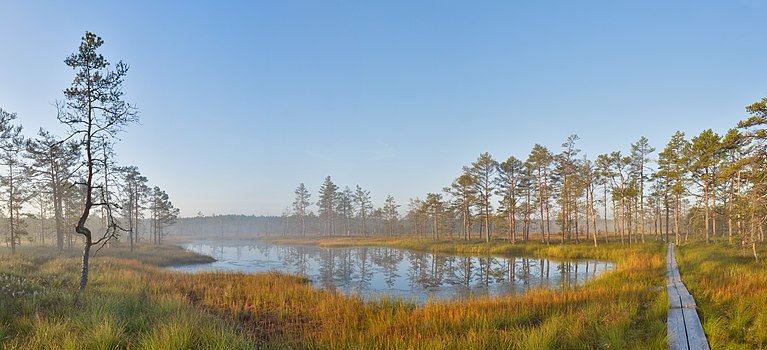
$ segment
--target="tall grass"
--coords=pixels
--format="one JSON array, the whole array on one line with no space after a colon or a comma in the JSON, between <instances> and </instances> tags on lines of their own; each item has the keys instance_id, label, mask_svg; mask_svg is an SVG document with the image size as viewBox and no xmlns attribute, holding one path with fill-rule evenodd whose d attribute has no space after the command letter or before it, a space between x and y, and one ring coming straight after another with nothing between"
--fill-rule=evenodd
<instances>
[{"instance_id":1,"label":"tall grass","mask_svg":"<svg viewBox=\"0 0 767 350\"><path fill-rule=\"evenodd\" d=\"M587 349L593 348L654 349L665 348L667 300L664 287L664 246L656 244L594 248L586 245L549 246L530 244L525 248L502 244L469 243L464 246L446 241L430 247L403 240L389 244L418 249L451 252L494 254L519 253L560 257L589 257L614 260L617 264L614 271L579 288L562 291L534 290L519 296L489 297L456 301L434 301L419 305L390 298L369 302L357 296L346 296L330 290L317 290L303 277L271 273L254 275L214 273L188 274L170 272L159 267L196 259L175 248L166 251L147 249L142 258L152 263L139 262L122 251L93 260L93 280L85 294L76 294L77 257L55 257L40 251L1 256L0 265L0 283L9 284L19 297L9 298L4 290L0 298L0 347L28 349L43 348L145 348L155 349L212 348L396 348L436 349L450 348Z\"/></svg>"},{"instance_id":2,"label":"tall grass","mask_svg":"<svg viewBox=\"0 0 767 350\"><path fill-rule=\"evenodd\" d=\"M153 263L147 264L132 259L120 258L131 253L115 249L92 261L92 278L86 293L78 294L76 285L79 269L77 253L59 255L55 251L39 247L24 250L14 255L0 252L0 348L17 349L107 349L130 348L171 349L200 349L254 348L255 342L231 330L237 327L234 323L196 309L184 301L173 298L155 296L152 291L153 279L166 273L154 264L166 265L187 261L202 261L210 259L187 253L177 248L143 248L134 253Z\"/></svg>"},{"instance_id":3,"label":"tall grass","mask_svg":"<svg viewBox=\"0 0 767 350\"><path fill-rule=\"evenodd\" d=\"M356 348L601 348L665 348L667 301L664 279L664 246L659 244L627 246L612 245L596 248L586 245L514 245L503 243L463 243L452 241L429 242L412 239L343 239L290 241L296 243L338 246L363 244L392 246L411 249L468 254L520 254L572 258L582 257L610 259L618 263L615 271L580 288L565 291L535 290L520 296L486 297L470 300L429 302L421 306L388 299L378 302L364 302L358 297L348 297L329 291L317 291L301 279L286 280L284 275L224 275L212 273L176 277L165 287L216 310L224 310L247 323L257 319L261 324L258 336L293 346Z\"/></svg>"},{"instance_id":4,"label":"tall grass","mask_svg":"<svg viewBox=\"0 0 767 350\"><path fill-rule=\"evenodd\" d=\"M744 254L740 247L724 244L707 245L703 243L693 243L677 248L677 257L682 279L695 298L704 329L712 349L767 349L767 262L756 263L751 254ZM767 254L767 250L762 246L760 254Z\"/></svg>"}]
</instances>

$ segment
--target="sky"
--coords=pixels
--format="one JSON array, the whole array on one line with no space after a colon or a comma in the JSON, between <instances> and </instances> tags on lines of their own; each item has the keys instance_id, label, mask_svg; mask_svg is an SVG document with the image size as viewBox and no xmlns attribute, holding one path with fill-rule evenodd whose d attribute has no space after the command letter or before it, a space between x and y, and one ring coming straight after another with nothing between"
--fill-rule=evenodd
<instances>
[{"instance_id":1,"label":"sky","mask_svg":"<svg viewBox=\"0 0 767 350\"><path fill-rule=\"evenodd\" d=\"M0 1L0 108L15 113L30 138L42 127L64 136L66 130L57 122L54 102L63 100L63 90L70 85L75 73L62 60L76 50L86 30L104 38L102 53L112 64L122 61L131 66L124 84L125 99L139 107L141 121L123 132L115 148L120 165L137 165L153 186L164 188L183 216L219 214L280 215L292 202L294 190L301 181L312 191L312 200L326 175L338 185L368 188L377 206L390 194L405 208L408 199L442 190L484 151L503 161L510 156L524 159L537 142L558 153L568 135L579 134L578 148L590 158L612 151L629 152L631 143L645 135L659 151L677 129L691 136L709 128L722 134L747 117L744 107L767 96L767 76L764 16L767 1L301 1Z\"/></svg>"}]
</instances>

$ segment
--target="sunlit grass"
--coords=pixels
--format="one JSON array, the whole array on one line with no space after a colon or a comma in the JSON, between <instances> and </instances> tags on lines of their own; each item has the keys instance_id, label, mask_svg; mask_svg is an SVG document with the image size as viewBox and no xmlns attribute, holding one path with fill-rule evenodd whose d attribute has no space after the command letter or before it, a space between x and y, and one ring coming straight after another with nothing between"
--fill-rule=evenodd
<instances>
[{"instance_id":1,"label":"sunlit grass","mask_svg":"<svg viewBox=\"0 0 767 350\"><path fill-rule=\"evenodd\" d=\"M721 245L708 245L701 243L694 243L677 248L677 257L683 281L695 298L706 335L712 349L767 349L767 265L764 261L756 263L750 251L743 252L739 246ZM761 248L760 255L765 256L767 249Z\"/></svg>"},{"instance_id":2,"label":"sunlit grass","mask_svg":"<svg viewBox=\"0 0 767 350\"><path fill-rule=\"evenodd\" d=\"M626 246L612 245L596 248L586 245L525 245L441 242L435 245L405 240L399 242L378 243L415 249L478 254L523 254L566 258L585 257L611 260L617 263L614 271L579 288L562 291L539 289L518 296L484 297L469 300L429 302L423 306L391 297L369 302L358 296L348 296L329 290L317 290L303 277L271 273L254 275L214 273L191 274L170 272L158 267L201 259L176 248L140 249L139 256L151 264L131 259L126 251L110 252L93 260L93 278L85 295L75 293L79 263L76 255L60 257L42 249L11 256L1 253L0 276L14 276L11 289L24 295L13 299L3 293L0 302L0 347L29 349L40 348L139 348L162 349L205 348L412 348L431 349L454 348L574 348L660 349L667 347L665 322L667 306L664 284L664 246L657 244Z\"/></svg>"},{"instance_id":3,"label":"sunlit grass","mask_svg":"<svg viewBox=\"0 0 767 350\"><path fill-rule=\"evenodd\" d=\"M194 255L175 247L156 248L150 247L142 248L133 253L154 263L147 264L131 259L119 258L132 253L120 250L104 251L105 255L92 260L92 278L87 291L83 295L77 292L79 258L76 253L65 253L59 257L55 250L38 247L23 250L12 256L4 252L0 254L0 348L19 349L100 349L133 348L168 349L219 348L252 348L254 343L232 331L233 323L193 308L186 302L177 298L157 297L152 291L153 279L165 273L153 264L166 265L184 262L210 261L209 258Z\"/></svg>"}]
</instances>

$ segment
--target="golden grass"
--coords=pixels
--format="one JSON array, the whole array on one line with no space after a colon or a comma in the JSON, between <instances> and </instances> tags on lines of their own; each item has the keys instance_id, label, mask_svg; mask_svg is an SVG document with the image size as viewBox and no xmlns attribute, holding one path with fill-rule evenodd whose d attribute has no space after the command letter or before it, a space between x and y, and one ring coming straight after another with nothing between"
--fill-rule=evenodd
<instances>
[{"instance_id":1,"label":"golden grass","mask_svg":"<svg viewBox=\"0 0 767 350\"><path fill-rule=\"evenodd\" d=\"M158 267L198 259L175 248L145 249L141 258L152 263L141 262L122 251L93 259L92 281L84 295L76 294L77 260L75 256L55 257L40 251L11 255L0 253L0 284L6 275L18 279L7 283L22 296L13 298L0 293L0 346L11 348L251 348L255 346L273 348L516 348L520 349L577 348L661 349L667 347L665 322L667 306L664 284L664 246L656 244L626 246L612 245L596 248L585 244L558 246L441 242L432 246L405 240L401 242L372 242L416 249L452 252L494 254L519 253L557 257L591 257L616 261L616 270L580 288L564 291L533 290L525 295L430 303L419 305L386 298L373 302L365 302L359 297L348 297L329 290L317 290L303 277L273 274L174 273Z\"/></svg>"},{"instance_id":2,"label":"golden grass","mask_svg":"<svg viewBox=\"0 0 767 350\"><path fill-rule=\"evenodd\" d=\"M677 257L682 279L695 299L704 329L712 349L767 349L767 265L764 261L756 263L749 249L745 254L740 247L722 244L691 243L678 248ZM761 247L760 255L765 256L767 249Z\"/></svg>"}]
</instances>

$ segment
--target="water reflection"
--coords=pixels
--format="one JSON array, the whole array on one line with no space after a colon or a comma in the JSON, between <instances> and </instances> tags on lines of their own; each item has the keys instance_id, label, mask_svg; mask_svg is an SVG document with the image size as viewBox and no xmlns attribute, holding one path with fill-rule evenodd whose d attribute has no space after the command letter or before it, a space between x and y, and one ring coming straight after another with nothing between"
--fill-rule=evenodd
<instances>
[{"instance_id":1,"label":"water reflection","mask_svg":"<svg viewBox=\"0 0 767 350\"><path fill-rule=\"evenodd\" d=\"M214 271L245 272L249 273L275 271L305 275L319 288L333 288L345 294L359 293L364 299L387 295L424 303L430 298L439 299L465 298L480 295L496 295L519 294L533 288L543 287L562 290L578 286L613 268L610 262L589 260L567 261L522 257L472 257L443 255L380 247L325 248L310 246L275 245L258 241L236 242L216 242L200 241L185 245L188 250L212 256L217 259L215 263L177 267L172 269L185 272Z\"/></svg>"}]
</instances>

